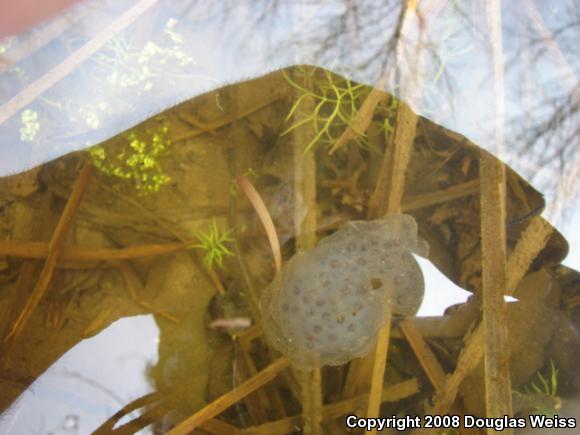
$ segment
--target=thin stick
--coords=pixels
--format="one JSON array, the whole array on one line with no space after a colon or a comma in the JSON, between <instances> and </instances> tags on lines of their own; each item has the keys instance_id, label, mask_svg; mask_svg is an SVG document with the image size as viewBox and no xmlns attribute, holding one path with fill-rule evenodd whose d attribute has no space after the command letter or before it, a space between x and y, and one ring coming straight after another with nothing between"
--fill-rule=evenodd
<instances>
[{"instance_id":1,"label":"thin stick","mask_svg":"<svg viewBox=\"0 0 580 435\"><path fill-rule=\"evenodd\" d=\"M293 159L294 214L293 219L296 238L296 251L302 251L315 248L317 240L316 232L317 226L316 179L316 160L314 151L304 152L303 144L311 142L315 135L312 127L308 125L293 131L292 139ZM318 435L322 433L321 423L322 395L322 379L320 367L310 371L294 370L295 375L300 385L300 397L304 419L302 428L305 435ZM314 112L315 108L314 103L311 97L306 97L303 103L306 111ZM304 83L305 88L311 88L313 83L307 78Z\"/></svg>"},{"instance_id":2,"label":"thin stick","mask_svg":"<svg viewBox=\"0 0 580 435\"><path fill-rule=\"evenodd\" d=\"M376 186L369 200L369 208L368 213L370 218L377 218L389 210L392 214L400 211L404 190L404 180L406 169L410 159L413 141L415 137L418 119L418 116L411 110L409 106L401 101L398 108L395 133L391 142L385 154L377 182Z\"/></svg>"},{"instance_id":3,"label":"thin stick","mask_svg":"<svg viewBox=\"0 0 580 435\"><path fill-rule=\"evenodd\" d=\"M254 113L272 105L272 104L281 99L287 94L287 90L283 87L277 87L273 89L273 94L263 101L258 102L256 105L246 108L241 108L234 115L209 122L204 125L193 126L198 129L189 129L178 136L172 136L171 139L173 143L177 143L186 140L208 133L212 133L223 127L232 124L235 120L243 119ZM177 116L189 125L193 124L191 117L184 113L181 113Z\"/></svg>"},{"instance_id":4,"label":"thin stick","mask_svg":"<svg viewBox=\"0 0 580 435\"><path fill-rule=\"evenodd\" d=\"M389 307L385 325L380 330L378 334L378 339L376 349L374 355L374 362L372 370L369 398L366 416L369 418L378 418L380 405L382 402L382 395L384 380L384 375L387 359L388 349L390 340L391 322L391 307ZM377 432L374 429L371 433Z\"/></svg>"},{"instance_id":5,"label":"thin stick","mask_svg":"<svg viewBox=\"0 0 580 435\"><path fill-rule=\"evenodd\" d=\"M404 200L402 206L402 211L407 212L447 202L470 195L478 193L480 181L478 178L466 182L450 186L448 188L437 191L414 196Z\"/></svg>"},{"instance_id":6,"label":"thin stick","mask_svg":"<svg viewBox=\"0 0 580 435\"><path fill-rule=\"evenodd\" d=\"M89 163L85 162L82 168L75 185L59 221L56 227L48 247L48 255L36 285L23 310L5 340L6 341L19 335L30 316L38 305L48 286L50 281L66 235L75 212L80 203L89 181L92 173L92 167Z\"/></svg>"},{"instance_id":7,"label":"thin stick","mask_svg":"<svg viewBox=\"0 0 580 435\"><path fill-rule=\"evenodd\" d=\"M157 244L127 247L118 249L112 248L98 248L67 245L62 246L59 260L74 261L103 261L126 260L151 256L162 255L189 249L195 242L189 243ZM8 240L0 240L0 255L10 256L19 258L34 259L45 259L49 254L49 244L45 242L23 242Z\"/></svg>"},{"instance_id":8,"label":"thin stick","mask_svg":"<svg viewBox=\"0 0 580 435\"><path fill-rule=\"evenodd\" d=\"M509 368L509 348L507 332L507 306L503 297L506 287L506 245L505 222L505 169L503 163L492 156L486 154L481 157L480 170L481 174L481 232L483 316L485 343L485 371L486 415L490 417L512 416L511 401L511 388Z\"/></svg>"},{"instance_id":9,"label":"thin stick","mask_svg":"<svg viewBox=\"0 0 580 435\"><path fill-rule=\"evenodd\" d=\"M245 397L248 412L256 425L267 421L267 410L269 406L269 401L264 389L260 389L253 393ZM237 359L237 366L236 375L240 378L236 382L240 380L247 379L255 376L258 372L250 354L241 348L239 352L240 358Z\"/></svg>"},{"instance_id":10,"label":"thin stick","mask_svg":"<svg viewBox=\"0 0 580 435\"><path fill-rule=\"evenodd\" d=\"M511 383L509 359L510 355L507 326L507 306L503 296L506 289L506 183L505 166L501 160L505 153L505 105L504 72L501 19L501 4L499 0L489 0L486 4L491 43L494 75L495 99L495 143L497 151L495 157L485 152L480 156L480 184L481 247L482 293L483 322L485 345L484 350L486 416L497 418L513 415ZM512 434L514 429L506 428L507 434ZM487 429L487 434L495 433L494 429Z\"/></svg>"},{"instance_id":11,"label":"thin stick","mask_svg":"<svg viewBox=\"0 0 580 435\"><path fill-rule=\"evenodd\" d=\"M206 406L176 426L167 433L169 435L186 435L201 425L208 420L218 415L229 407L242 399L276 377L280 372L289 366L289 360L285 357L281 357L273 363L268 366L255 376L249 379L237 387Z\"/></svg>"},{"instance_id":12,"label":"thin stick","mask_svg":"<svg viewBox=\"0 0 580 435\"><path fill-rule=\"evenodd\" d=\"M331 155L350 140L354 139L365 134L370 125L377 106L389 97L389 94L382 90L386 83L386 74L379 81L366 98L357 113L351 125L348 126L328 152L329 155Z\"/></svg>"},{"instance_id":13,"label":"thin stick","mask_svg":"<svg viewBox=\"0 0 580 435\"><path fill-rule=\"evenodd\" d=\"M512 294L516 291L517 286L528 270L533 260L541 251L547 243L554 230L554 229L545 219L540 216L535 216L530 222L520 236L519 241L510 255L507 264L507 270L506 287L508 294Z\"/></svg>"},{"instance_id":14,"label":"thin stick","mask_svg":"<svg viewBox=\"0 0 580 435\"><path fill-rule=\"evenodd\" d=\"M444 384L446 375L438 360L423 338L413 319L411 318L406 318L399 323L399 327L412 348L428 378L436 390L440 389Z\"/></svg>"},{"instance_id":15,"label":"thin stick","mask_svg":"<svg viewBox=\"0 0 580 435\"><path fill-rule=\"evenodd\" d=\"M254 208L265 230L273 255L275 264L276 272L281 271L281 257L280 244L274 224L270 215L261 197L254 187L245 176L241 175L236 177L237 182L240 187Z\"/></svg>"},{"instance_id":16,"label":"thin stick","mask_svg":"<svg viewBox=\"0 0 580 435\"><path fill-rule=\"evenodd\" d=\"M158 1L156 0L140 0L131 8L110 24L62 62L32 83L23 90L0 107L0 125L7 121L16 113L53 86L69 74L82 63L105 45L110 40L134 22L144 13Z\"/></svg>"}]
</instances>

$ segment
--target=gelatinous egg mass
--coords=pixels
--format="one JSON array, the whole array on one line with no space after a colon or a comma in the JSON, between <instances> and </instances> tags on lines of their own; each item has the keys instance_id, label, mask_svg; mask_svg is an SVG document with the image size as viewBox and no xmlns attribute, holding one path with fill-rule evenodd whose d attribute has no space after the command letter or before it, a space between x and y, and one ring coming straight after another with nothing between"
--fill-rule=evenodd
<instances>
[{"instance_id":1,"label":"gelatinous egg mass","mask_svg":"<svg viewBox=\"0 0 580 435\"><path fill-rule=\"evenodd\" d=\"M303 369L311 369L324 365L339 365L366 354L374 348L378 330L386 323L389 308L398 315L414 315L422 302L424 290L424 281L420 268L411 252L426 256L428 249L427 244L418 236L416 223L410 215L390 214L379 220L349 222L333 234L321 240L315 249L297 254L290 259L263 294L261 304L263 327L268 342L275 348L289 357L296 366Z\"/></svg>"}]
</instances>

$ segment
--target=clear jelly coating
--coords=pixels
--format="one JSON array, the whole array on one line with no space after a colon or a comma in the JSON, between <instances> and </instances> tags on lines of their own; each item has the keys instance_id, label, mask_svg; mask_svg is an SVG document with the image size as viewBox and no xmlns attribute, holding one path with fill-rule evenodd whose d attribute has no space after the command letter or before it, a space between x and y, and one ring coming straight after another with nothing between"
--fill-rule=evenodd
<instances>
[{"instance_id":1,"label":"clear jelly coating","mask_svg":"<svg viewBox=\"0 0 580 435\"><path fill-rule=\"evenodd\" d=\"M310 251L298 253L290 259L263 294L261 302L262 319L266 338L273 347L290 358L298 368L311 369L325 365L340 365L370 352L375 346L377 332L386 322L390 308L396 315L414 315L422 302L424 290L422 271L411 253L427 256L428 246L418 235L416 222L411 216L402 214L390 214L381 219L370 221L352 221L347 223L336 232L320 241L317 247Z\"/></svg>"}]
</instances>

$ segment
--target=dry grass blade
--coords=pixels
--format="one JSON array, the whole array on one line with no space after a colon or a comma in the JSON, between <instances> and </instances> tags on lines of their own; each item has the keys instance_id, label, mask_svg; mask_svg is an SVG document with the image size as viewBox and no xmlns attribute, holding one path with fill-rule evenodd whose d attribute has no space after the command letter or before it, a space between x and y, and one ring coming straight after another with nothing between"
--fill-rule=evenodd
<instances>
[{"instance_id":1,"label":"dry grass blade","mask_svg":"<svg viewBox=\"0 0 580 435\"><path fill-rule=\"evenodd\" d=\"M122 15L62 62L32 83L0 107L0 125L7 121L17 112L53 86L69 74L83 62L100 49L110 40L123 30L133 23L147 10L157 2L157 0L141 0Z\"/></svg>"},{"instance_id":2,"label":"dry grass blade","mask_svg":"<svg viewBox=\"0 0 580 435\"><path fill-rule=\"evenodd\" d=\"M48 246L48 254L43 268L36 285L23 310L13 326L5 341L18 336L24 327L27 321L39 303L47 288L51 279L64 242L64 240L75 212L79 205L87 186L91 176L93 168L89 163L84 163L78 178Z\"/></svg>"},{"instance_id":3,"label":"dry grass blade","mask_svg":"<svg viewBox=\"0 0 580 435\"><path fill-rule=\"evenodd\" d=\"M254 376L243 383L233 390L227 393L200 410L168 432L167 435L186 435L210 419L218 415L229 407L242 399L276 377L280 372L289 366L289 360L285 357L281 357Z\"/></svg>"},{"instance_id":4,"label":"dry grass blade","mask_svg":"<svg viewBox=\"0 0 580 435\"><path fill-rule=\"evenodd\" d=\"M236 179L238 184L254 208L266 232L267 236L273 255L275 264L276 272L281 271L281 257L280 244L274 224L270 215L261 197L254 187L246 177L242 176L238 176Z\"/></svg>"}]
</instances>

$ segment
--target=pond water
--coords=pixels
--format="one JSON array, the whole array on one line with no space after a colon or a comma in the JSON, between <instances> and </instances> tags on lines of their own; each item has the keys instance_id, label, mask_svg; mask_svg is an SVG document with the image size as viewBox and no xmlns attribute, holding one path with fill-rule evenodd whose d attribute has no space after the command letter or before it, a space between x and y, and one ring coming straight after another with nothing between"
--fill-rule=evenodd
<instances>
[{"instance_id":1,"label":"pond water","mask_svg":"<svg viewBox=\"0 0 580 435\"><path fill-rule=\"evenodd\" d=\"M144 0L137 2L83 1L29 30L0 42L0 267L0 432L17 434L152 433L349 433L344 415L419 416L430 413L487 416L502 411L484 392L503 398L508 413L527 420L516 432L530 430L530 414L578 418L580 342L578 204L578 67L575 43L580 22L573 2L489 2L485 5L436 0L413 2L377 1L317 3L248 1L212 5L194 1ZM502 383L485 378L484 362L507 376ZM463 381L455 391L443 374Z\"/></svg>"}]
</instances>

